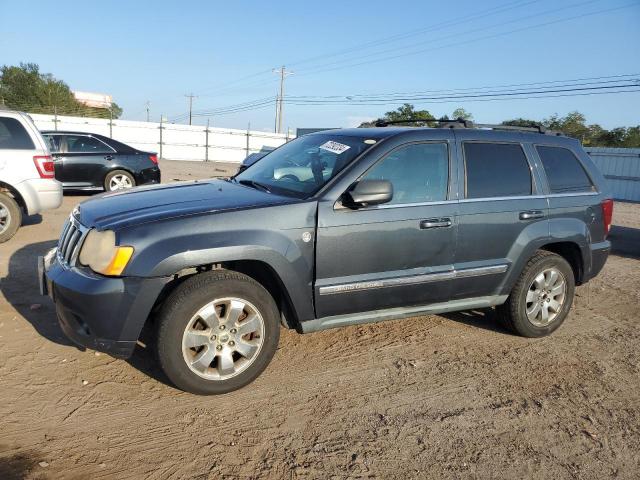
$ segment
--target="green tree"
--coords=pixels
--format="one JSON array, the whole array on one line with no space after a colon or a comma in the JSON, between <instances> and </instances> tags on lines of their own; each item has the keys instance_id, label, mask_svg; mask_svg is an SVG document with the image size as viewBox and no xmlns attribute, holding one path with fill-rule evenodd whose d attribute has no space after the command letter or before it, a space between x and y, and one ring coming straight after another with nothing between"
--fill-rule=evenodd
<instances>
[{"instance_id":1,"label":"green tree","mask_svg":"<svg viewBox=\"0 0 640 480\"><path fill-rule=\"evenodd\" d=\"M108 109L104 109L87 107L76 100L68 85L64 82L55 78L50 74L41 73L37 64L33 63L22 63L18 66L11 66L5 65L0 68L0 103L10 108L35 113L77 115L93 117L109 118L110 114ZM118 118L123 111L115 102L112 106L113 118Z\"/></svg>"},{"instance_id":2,"label":"green tree","mask_svg":"<svg viewBox=\"0 0 640 480\"><path fill-rule=\"evenodd\" d=\"M383 117L371 122L365 122L361 123L360 127L368 127L375 126L376 122L382 121L387 122L402 122L398 125L429 126L435 123L428 120L435 120L435 117L427 110L415 110L415 107L410 104L406 103L397 109L397 110L386 112ZM417 122L409 122L403 123L404 120L417 120L424 120Z\"/></svg>"},{"instance_id":3,"label":"green tree","mask_svg":"<svg viewBox=\"0 0 640 480\"><path fill-rule=\"evenodd\" d=\"M506 126L527 127L534 127L540 124L540 122L528 119L520 118L516 118L514 119L506 120L500 123Z\"/></svg>"},{"instance_id":4,"label":"green tree","mask_svg":"<svg viewBox=\"0 0 640 480\"><path fill-rule=\"evenodd\" d=\"M464 108L460 107L454 110L452 114L452 119L457 119L461 118L465 120L473 120L473 115L465 110Z\"/></svg>"}]
</instances>

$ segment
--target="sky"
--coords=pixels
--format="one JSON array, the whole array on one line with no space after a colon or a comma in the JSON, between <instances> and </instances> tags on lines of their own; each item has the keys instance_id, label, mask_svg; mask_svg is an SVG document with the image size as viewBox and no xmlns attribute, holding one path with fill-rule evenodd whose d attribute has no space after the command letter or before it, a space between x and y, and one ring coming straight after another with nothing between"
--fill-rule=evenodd
<instances>
[{"instance_id":1,"label":"sky","mask_svg":"<svg viewBox=\"0 0 640 480\"><path fill-rule=\"evenodd\" d=\"M323 1L114 1L93 2L0 0L0 66L34 61L45 72L65 81L74 90L107 93L124 109L122 119L145 120L148 101L151 120L158 121L162 115L171 121L187 123L188 94L193 94L194 123L225 127L273 130L279 76L271 70L283 65L293 74L286 76L283 127L349 127L379 116L405 102L386 97L378 105L352 104L357 95L421 92L422 99L411 102L439 117L459 107L465 108L480 123L494 123L517 117L540 119L577 110L586 115L588 121L608 128L640 124L640 91L594 95L596 90L580 91L590 95L488 101L477 98L427 100L423 97L444 95L443 91L472 92L480 87L499 87L490 90L547 88L562 84L552 83L513 87L504 86L616 76L640 85L640 0L505 0L407 1L403 0ZM251 109L229 113L222 108L247 103ZM311 96L323 97L316 103L295 104ZM617 86L618 78L606 78L599 85ZM327 100L348 103L327 105Z\"/></svg>"}]
</instances>

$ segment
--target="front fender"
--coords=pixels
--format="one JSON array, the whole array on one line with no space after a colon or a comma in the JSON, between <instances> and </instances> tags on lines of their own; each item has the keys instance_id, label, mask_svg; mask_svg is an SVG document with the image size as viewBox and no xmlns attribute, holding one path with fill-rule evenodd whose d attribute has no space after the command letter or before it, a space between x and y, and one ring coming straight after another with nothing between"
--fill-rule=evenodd
<instances>
[{"instance_id":1,"label":"front fender","mask_svg":"<svg viewBox=\"0 0 640 480\"><path fill-rule=\"evenodd\" d=\"M189 268L233 261L257 261L265 263L279 276L291 299L299 319L313 318L312 290L315 230L308 226L287 229L267 228L265 224L272 225L278 222L263 211L259 223L240 215L225 218L215 215L184 218L179 221L155 222L119 232L119 245L134 245L135 253L124 274L128 276L151 277L167 277ZM311 241L304 242L303 233L311 233ZM253 211L251 215L259 215L258 211Z\"/></svg>"}]
</instances>

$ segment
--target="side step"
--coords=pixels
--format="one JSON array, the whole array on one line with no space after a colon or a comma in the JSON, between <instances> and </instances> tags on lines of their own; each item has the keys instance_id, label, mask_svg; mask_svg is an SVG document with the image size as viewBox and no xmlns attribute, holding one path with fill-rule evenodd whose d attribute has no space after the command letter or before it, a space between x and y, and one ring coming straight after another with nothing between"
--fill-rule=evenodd
<instances>
[{"instance_id":1,"label":"side step","mask_svg":"<svg viewBox=\"0 0 640 480\"><path fill-rule=\"evenodd\" d=\"M300 326L302 333L309 333L327 329L352 325L364 324L428 314L437 314L449 312L491 307L504 303L509 295L496 295L456 300L423 306L403 307L350 314L325 317L302 322Z\"/></svg>"}]
</instances>

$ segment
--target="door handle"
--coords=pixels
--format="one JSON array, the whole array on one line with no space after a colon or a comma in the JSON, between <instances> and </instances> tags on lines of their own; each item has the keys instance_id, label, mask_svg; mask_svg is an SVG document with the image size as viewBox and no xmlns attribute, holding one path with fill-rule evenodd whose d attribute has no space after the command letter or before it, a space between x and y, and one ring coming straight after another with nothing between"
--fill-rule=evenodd
<instances>
[{"instance_id":1,"label":"door handle","mask_svg":"<svg viewBox=\"0 0 640 480\"><path fill-rule=\"evenodd\" d=\"M530 210L532 211L528 211L520 212L519 216L520 220L524 220L537 219L545 217L545 215L543 211L537 210Z\"/></svg>"},{"instance_id":2,"label":"door handle","mask_svg":"<svg viewBox=\"0 0 640 480\"><path fill-rule=\"evenodd\" d=\"M441 228L446 228L451 226L452 222L450 218L433 218L431 219L427 219L420 221L420 229Z\"/></svg>"},{"instance_id":3,"label":"door handle","mask_svg":"<svg viewBox=\"0 0 640 480\"><path fill-rule=\"evenodd\" d=\"M105 154L104 159L110 161L111 159L112 161L114 157L111 155L106 155Z\"/></svg>"}]
</instances>

